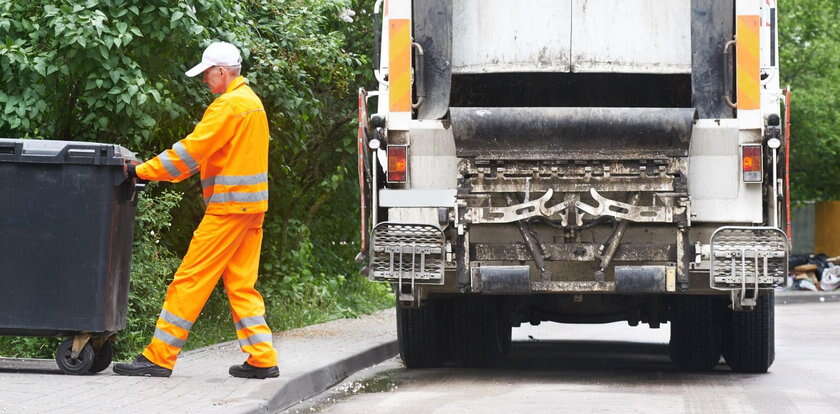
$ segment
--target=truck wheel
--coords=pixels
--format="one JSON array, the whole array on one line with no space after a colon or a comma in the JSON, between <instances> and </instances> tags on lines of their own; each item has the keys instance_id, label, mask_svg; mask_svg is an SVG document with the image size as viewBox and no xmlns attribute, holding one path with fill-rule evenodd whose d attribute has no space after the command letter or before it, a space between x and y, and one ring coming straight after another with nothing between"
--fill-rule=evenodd
<instances>
[{"instance_id":1,"label":"truck wheel","mask_svg":"<svg viewBox=\"0 0 840 414\"><path fill-rule=\"evenodd\" d=\"M435 301L429 301L419 308L397 308L397 332L400 355L406 367L410 369L423 368L431 368L440 366L443 352L441 346L442 340L441 329L442 318L446 317L439 312L440 303Z\"/></svg>"},{"instance_id":2,"label":"truck wheel","mask_svg":"<svg viewBox=\"0 0 840 414\"><path fill-rule=\"evenodd\" d=\"M719 298L708 296L685 296L675 298L671 311L671 336L669 346L670 358L681 370L692 371L704 371L713 369L719 361L722 350L722 334L721 321L725 303Z\"/></svg>"},{"instance_id":3,"label":"truck wheel","mask_svg":"<svg viewBox=\"0 0 840 414\"><path fill-rule=\"evenodd\" d=\"M767 294L759 297L754 310L738 312L728 311L724 326L723 354L726 361L733 371L743 373L765 373L774 361L775 356L774 335L774 295L772 291Z\"/></svg>"},{"instance_id":4,"label":"truck wheel","mask_svg":"<svg viewBox=\"0 0 840 414\"><path fill-rule=\"evenodd\" d=\"M83 347L77 358L72 358L72 352L73 338L69 338L61 343L57 349L55 359L58 366L64 373L75 375L88 375L93 364L94 360L94 353L93 348L89 342Z\"/></svg>"},{"instance_id":5,"label":"truck wheel","mask_svg":"<svg viewBox=\"0 0 840 414\"><path fill-rule=\"evenodd\" d=\"M510 352L512 344L512 325L510 321L510 314L499 305L499 314L497 319L498 323L498 328L499 342L502 356L507 356Z\"/></svg>"},{"instance_id":6,"label":"truck wheel","mask_svg":"<svg viewBox=\"0 0 840 414\"><path fill-rule=\"evenodd\" d=\"M503 335L500 331L499 310L495 298L481 297L462 297L453 301L452 316L452 331L450 336L452 340L455 360L458 365L471 368L487 366L500 358L504 352Z\"/></svg>"}]
</instances>

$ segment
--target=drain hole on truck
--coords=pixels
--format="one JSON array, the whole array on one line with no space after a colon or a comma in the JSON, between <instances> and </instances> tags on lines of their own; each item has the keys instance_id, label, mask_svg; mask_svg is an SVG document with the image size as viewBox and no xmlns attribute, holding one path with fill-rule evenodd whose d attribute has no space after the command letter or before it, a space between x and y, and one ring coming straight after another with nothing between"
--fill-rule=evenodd
<instances>
[{"instance_id":1,"label":"drain hole on truck","mask_svg":"<svg viewBox=\"0 0 840 414\"><path fill-rule=\"evenodd\" d=\"M642 74L596 73L497 73L493 74L456 74L452 76L451 106L456 107L639 107L662 108L684 108L692 106L691 98L692 88L690 74Z\"/></svg>"}]
</instances>

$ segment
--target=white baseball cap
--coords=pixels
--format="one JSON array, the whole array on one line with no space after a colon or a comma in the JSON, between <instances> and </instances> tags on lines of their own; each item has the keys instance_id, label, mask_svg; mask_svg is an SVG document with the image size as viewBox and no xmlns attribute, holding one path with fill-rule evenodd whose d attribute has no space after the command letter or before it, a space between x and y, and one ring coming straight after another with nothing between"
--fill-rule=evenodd
<instances>
[{"instance_id":1,"label":"white baseball cap","mask_svg":"<svg viewBox=\"0 0 840 414\"><path fill-rule=\"evenodd\" d=\"M240 66L241 62L240 52L237 47L230 43L224 42L213 42L204 50L201 62L193 67L184 74L189 77L193 77L202 73L209 68L215 66Z\"/></svg>"}]
</instances>

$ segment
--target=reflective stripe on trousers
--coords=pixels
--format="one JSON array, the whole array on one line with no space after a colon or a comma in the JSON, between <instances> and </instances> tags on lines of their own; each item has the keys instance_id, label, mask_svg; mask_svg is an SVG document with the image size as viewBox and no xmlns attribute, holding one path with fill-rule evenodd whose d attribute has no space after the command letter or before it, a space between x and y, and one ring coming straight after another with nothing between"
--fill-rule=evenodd
<instances>
[{"instance_id":1,"label":"reflective stripe on trousers","mask_svg":"<svg viewBox=\"0 0 840 414\"><path fill-rule=\"evenodd\" d=\"M159 317L153 339L163 342L174 348L182 349L194 323L177 316L163 308ZM181 332L175 332L179 330L172 327L180 328Z\"/></svg>"},{"instance_id":2,"label":"reflective stripe on trousers","mask_svg":"<svg viewBox=\"0 0 840 414\"><path fill-rule=\"evenodd\" d=\"M192 327L220 277L223 281L237 327L237 335L243 350L249 354L248 363L258 367L276 366L276 352L271 342L271 332L264 319L265 309L262 297L254 288L257 278L262 232L263 213L221 216L206 215L197 229L184 259L168 288L162 312L158 320L154 337L143 353L152 363L172 369Z\"/></svg>"}]
</instances>

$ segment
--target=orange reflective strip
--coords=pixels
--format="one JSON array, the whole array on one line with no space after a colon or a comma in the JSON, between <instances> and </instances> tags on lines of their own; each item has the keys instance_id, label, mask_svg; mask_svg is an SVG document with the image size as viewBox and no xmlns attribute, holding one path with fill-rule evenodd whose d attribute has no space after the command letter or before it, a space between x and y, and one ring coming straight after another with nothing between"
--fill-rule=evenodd
<instances>
[{"instance_id":1,"label":"orange reflective strip","mask_svg":"<svg viewBox=\"0 0 840 414\"><path fill-rule=\"evenodd\" d=\"M389 24L389 104L391 112L411 112L411 87L410 82L411 72L411 23L410 19L390 19Z\"/></svg>"},{"instance_id":2,"label":"orange reflective strip","mask_svg":"<svg viewBox=\"0 0 840 414\"><path fill-rule=\"evenodd\" d=\"M760 109L760 17L756 15L738 15L737 20L736 36L737 44L737 103L738 109L747 110Z\"/></svg>"}]
</instances>

